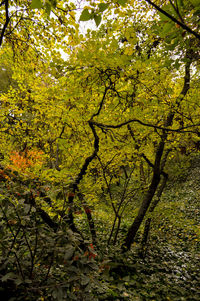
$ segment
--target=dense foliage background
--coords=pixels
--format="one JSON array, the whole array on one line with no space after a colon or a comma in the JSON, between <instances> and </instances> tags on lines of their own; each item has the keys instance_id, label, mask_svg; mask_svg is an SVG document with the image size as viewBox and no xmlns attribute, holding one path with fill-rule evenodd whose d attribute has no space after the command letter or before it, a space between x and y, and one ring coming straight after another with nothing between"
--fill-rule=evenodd
<instances>
[{"instance_id":1,"label":"dense foliage background","mask_svg":"<svg viewBox=\"0 0 200 301\"><path fill-rule=\"evenodd\" d=\"M192 300L199 300L199 230L200 106L199 92L200 32L200 4L198 0L125 0L107 1L3 0L0 4L0 109L0 134L1 140L0 163L0 295L2 300Z\"/></svg>"}]
</instances>

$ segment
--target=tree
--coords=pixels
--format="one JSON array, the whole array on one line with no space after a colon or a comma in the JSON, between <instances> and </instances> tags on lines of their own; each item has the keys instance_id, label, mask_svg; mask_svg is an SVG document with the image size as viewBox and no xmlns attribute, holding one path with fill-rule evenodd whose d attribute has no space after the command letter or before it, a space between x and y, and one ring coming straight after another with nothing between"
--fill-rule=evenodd
<instances>
[{"instance_id":1,"label":"tree","mask_svg":"<svg viewBox=\"0 0 200 301\"><path fill-rule=\"evenodd\" d=\"M75 20L75 15L76 7L73 3L69 3L65 1L44 1L44 3L39 0L27 1L3 0L0 4L2 22L0 40L0 46L2 46L4 39L6 43L10 43L13 47L13 49L20 48L24 51L29 47L35 48L38 53L46 51L64 47L67 52L67 42L62 41L67 35L71 45L76 39L76 33L78 26Z\"/></svg>"},{"instance_id":2,"label":"tree","mask_svg":"<svg viewBox=\"0 0 200 301\"><path fill-rule=\"evenodd\" d=\"M189 89L190 75L190 66L193 61L199 58L198 51L194 50L198 41L194 39L189 40L184 38L184 33L178 33L180 27L187 32L192 34L195 38L199 39L199 34L186 25L185 24L185 20L191 17L188 13L188 8L191 7L191 4L180 2L175 4L171 1L165 6L160 7L151 1L146 1L156 9L160 13L161 19L161 24L166 22L163 28L159 29L157 27L155 33L161 36L156 38L152 45L147 52L149 58L153 48L160 44L160 38L167 36L167 39L163 46L166 47L167 51L171 50L175 54L179 56L175 63L175 67L181 65L181 61L187 61L185 68L186 71L183 89L175 102L175 106L179 107L182 100L186 95ZM150 165L154 170L152 181L146 196L144 198L142 205L136 218L130 229L124 245L129 249L131 244L149 206L157 188L162 171L159 166L161 164L161 160L165 142L164 142L167 137L165 130L161 139L161 144L159 144L155 157L155 163ZM135 119L116 125L110 125L98 124L102 128L118 128L132 122L138 122L142 124L142 120ZM167 116L162 129L172 125L175 113L170 110L169 115ZM195 8L193 18L194 20L196 11L198 8L198 4L192 3L193 8ZM182 48L184 43L186 51L180 51L180 45ZM140 46L137 45L140 56L142 50ZM174 43L173 39L177 33L179 34ZM166 60L164 65L169 66L169 61ZM126 37L123 41L130 42ZM176 23L176 28L170 20ZM181 23L177 18L177 14L181 21ZM168 46L168 42L173 45ZM171 57L171 63L173 60L171 55Z\"/></svg>"},{"instance_id":3,"label":"tree","mask_svg":"<svg viewBox=\"0 0 200 301\"><path fill-rule=\"evenodd\" d=\"M74 17L75 6L65 1L17 1L2 1L1 6L2 17L1 50L0 66L4 68L2 74L6 74L6 79L1 86L1 115L2 167L3 191L5 191L8 179L12 179L13 192L8 192L8 197L13 198L14 206L10 205L8 215L6 209L3 213L7 224L4 228L9 237L9 220L13 221L13 211L22 210L18 193L25 187L21 197L27 211L31 210L37 228L37 221L50 231L49 240L62 230L62 235L71 228L72 237L78 237L78 248L84 252L86 247L84 239L88 234L77 221L76 212L84 208L90 232L90 238L95 244L99 242L91 208L107 208L114 222L108 222L109 233L108 243L121 244L124 251L130 249L133 242L149 212L153 212L159 201L168 177L167 170L168 165L178 153L199 143L199 99L197 91L199 84L199 71L198 28L194 25L197 17L198 5L184 1L166 1L165 5L146 0L142 5L136 1L117 1L113 3L91 3L83 9L80 20L94 20L99 28L94 31L90 29L83 35L78 32L78 23ZM14 247L23 225L19 218L20 227L15 229L12 239L9 238L8 246ZM120 229L125 220L129 220L129 230L121 237ZM58 47L65 48L68 43L67 60L62 59ZM73 256L76 249L73 243L68 257ZM37 256L32 253L26 240L32 262ZM147 6L147 2L162 14L160 15ZM110 19L110 13L116 14L117 18ZM2 208L7 205L4 198ZM100 14L104 17L101 25ZM54 251L51 257L54 263ZM189 12L192 6L195 11ZM32 233L36 240L36 232ZM23 273L18 269L23 279ZM33 27L37 22L38 28Z\"/></svg>"},{"instance_id":4,"label":"tree","mask_svg":"<svg viewBox=\"0 0 200 301\"><path fill-rule=\"evenodd\" d=\"M48 56L38 64L37 55L33 63L34 51L28 48L26 53L21 55L17 53L18 62L14 62L15 81L19 83L4 96L5 110L4 114L7 118L8 124L14 121L14 126L5 127L5 133L15 137L15 143L21 142L21 137L25 137L24 142L20 147L21 151L31 147L38 147L44 151L49 158L49 167L57 168L59 177L65 178L66 184L70 183L69 177L75 178L71 183L72 193L76 192L81 180L90 183L85 174L88 167L98 154L104 165L117 155L113 163L120 168L126 159L132 164L133 160L137 160L140 166L141 155L153 170L153 178L144 203L141 210L141 218L134 235L131 233L133 239L143 219L158 186L160 177L162 173L161 164L164 146L167 142L167 153L171 146L168 141L173 134L180 132L187 133L193 125L182 120L184 114L181 106L188 91L189 65L199 57L191 44L185 51L179 51L179 47L189 42L187 38L174 44L170 51L162 36L156 36L154 18L145 28L141 27L141 21L145 19L144 15L135 8L131 11L131 17L123 7L123 18L109 23L110 30L103 24L98 32L88 33L81 46L76 47L67 62L63 62L53 50L52 63L47 61ZM109 146L104 142L104 133L114 128L118 129L118 135L122 137L120 144L113 147L114 140L111 133L109 139ZM179 84L182 65L186 65L185 83L182 92ZM175 113L182 116L181 123L175 122L175 128L171 128ZM29 71L20 73L22 60L31 67ZM91 139L95 140L94 151L86 143L91 143ZM123 145L128 136L133 146ZM134 124L135 128L132 132L125 126ZM76 140L83 136L83 146ZM11 99L14 93L13 102L8 105L7 99ZM79 148L79 154L84 153L86 158L76 155ZM101 142L101 153L99 153L98 138ZM86 194L91 188L83 185ZM70 176L64 172L67 167L70 171ZM74 197L70 197L69 201L72 205ZM114 108L118 108L115 114L111 113ZM117 154L119 149L122 153L121 157ZM15 113L10 114L15 105ZM109 151L108 159L104 154ZM47 102L49 109L47 114L46 110ZM165 57L160 56L165 50ZM134 18L140 20L133 23ZM115 213L115 205L111 204ZM99 127L103 132L96 131ZM99 188L105 184L99 183ZM180 29L174 27L175 32ZM130 242L126 244L130 249ZM16 103L17 98L22 100ZM70 212L71 223L73 218ZM7 56L8 51L3 50ZM178 59L172 57L178 55ZM78 122L74 120L75 115ZM177 85L173 82L178 81Z\"/></svg>"}]
</instances>

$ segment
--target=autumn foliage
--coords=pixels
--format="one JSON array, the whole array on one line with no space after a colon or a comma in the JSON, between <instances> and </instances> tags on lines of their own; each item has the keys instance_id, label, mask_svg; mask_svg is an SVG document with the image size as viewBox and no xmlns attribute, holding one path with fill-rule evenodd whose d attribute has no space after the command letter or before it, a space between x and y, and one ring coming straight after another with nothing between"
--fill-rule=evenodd
<instances>
[{"instance_id":1,"label":"autumn foliage","mask_svg":"<svg viewBox=\"0 0 200 301\"><path fill-rule=\"evenodd\" d=\"M31 167L33 169L35 168L33 167L40 166L44 163L43 153L42 151L35 149L31 149L33 150L28 150L25 152L21 153L18 151L12 151L9 156L10 163L8 166L11 170L16 171L22 173L26 173L31 171Z\"/></svg>"}]
</instances>

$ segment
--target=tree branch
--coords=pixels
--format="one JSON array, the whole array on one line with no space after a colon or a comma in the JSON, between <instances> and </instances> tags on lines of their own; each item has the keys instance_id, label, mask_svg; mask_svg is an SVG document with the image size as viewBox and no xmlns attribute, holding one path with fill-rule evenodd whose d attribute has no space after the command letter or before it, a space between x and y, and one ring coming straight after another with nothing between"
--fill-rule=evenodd
<instances>
[{"instance_id":1,"label":"tree branch","mask_svg":"<svg viewBox=\"0 0 200 301\"><path fill-rule=\"evenodd\" d=\"M1 5L4 3L5 5L5 12L6 18L3 28L1 32L0 39L0 46L2 45L3 39L5 32L10 20L9 13L9 0L6 0L2 2Z\"/></svg>"},{"instance_id":2,"label":"tree branch","mask_svg":"<svg viewBox=\"0 0 200 301\"><path fill-rule=\"evenodd\" d=\"M162 130L170 132L187 133L196 133L195 131L187 130L189 128L200 126L200 123L195 125L191 125L184 127L183 127L176 129L172 129L165 127L159 126L144 122L138 119L133 119L126 121L117 125L108 125L93 121L92 122L93 124L102 129L107 129L111 128L115 129L120 128L131 123L138 123L144 126L149 127L156 129Z\"/></svg>"},{"instance_id":3,"label":"tree branch","mask_svg":"<svg viewBox=\"0 0 200 301\"><path fill-rule=\"evenodd\" d=\"M0 8L5 2L5 0L3 0L0 4Z\"/></svg>"},{"instance_id":4,"label":"tree branch","mask_svg":"<svg viewBox=\"0 0 200 301\"><path fill-rule=\"evenodd\" d=\"M92 154L93 155L91 155L85 159L85 161L81 169L81 170L78 175L73 186L74 191L74 193L76 189L77 190L79 184L85 174L89 164L96 156L98 152L99 148L99 138L96 132L93 121L91 120L88 122L94 136L94 150Z\"/></svg>"},{"instance_id":5,"label":"tree branch","mask_svg":"<svg viewBox=\"0 0 200 301\"><path fill-rule=\"evenodd\" d=\"M98 116L100 113L105 99L106 95L107 92L109 88L107 87L106 87L101 101L99 107L99 108L97 112L98 113L93 114L92 118L90 119L93 119L93 117Z\"/></svg>"},{"instance_id":6,"label":"tree branch","mask_svg":"<svg viewBox=\"0 0 200 301\"><path fill-rule=\"evenodd\" d=\"M177 2L175 7L174 3L171 1L173 0L169 0L171 5L179 17L182 23L184 24L184 21L181 15L180 14L178 7L178 6Z\"/></svg>"},{"instance_id":7,"label":"tree branch","mask_svg":"<svg viewBox=\"0 0 200 301\"><path fill-rule=\"evenodd\" d=\"M124 242L122 246L123 251L129 250L142 223L148 209L152 202L152 200L157 190L163 170L162 170L165 159L165 157L163 161L162 159L164 151L165 144L168 134L164 129L157 149L153 166L153 174L150 185L147 191L144 196L140 207L137 215L129 229L126 237ZM176 105L179 106L181 102L186 95L189 89L190 85L190 66L192 61L191 57L186 63L185 68L185 72L183 88L178 98L177 97ZM174 113L172 110L168 115L164 124L166 128L167 127L173 125ZM189 55L189 49L186 54L187 59ZM167 182L167 173L164 178Z\"/></svg>"},{"instance_id":8,"label":"tree branch","mask_svg":"<svg viewBox=\"0 0 200 301\"><path fill-rule=\"evenodd\" d=\"M99 148L99 138L97 134L94 126L92 120L91 120L88 122L93 134L94 138L94 149L92 155L91 155L86 158L84 163L81 169L74 182L73 184L72 182L72 192L70 192L68 197L69 209L69 213L68 215L70 227L74 232L79 232L74 223L74 219L72 210L74 197L76 192L78 191L78 186L83 177L86 173L88 167L90 163L96 156L98 152Z\"/></svg>"},{"instance_id":9,"label":"tree branch","mask_svg":"<svg viewBox=\"0 0 200 301\"><path fill-rule=\"evenodd\" d=\"M175 23L177 24L184 29L189 33L190 33L196 37L196 38L200 40L200 34L198 34L198 33L194 31L186 25L175 18L161 8L150 0L145 0L146 2L152 6L158 11L166 16Z\"/></svg>"}]
</instances>

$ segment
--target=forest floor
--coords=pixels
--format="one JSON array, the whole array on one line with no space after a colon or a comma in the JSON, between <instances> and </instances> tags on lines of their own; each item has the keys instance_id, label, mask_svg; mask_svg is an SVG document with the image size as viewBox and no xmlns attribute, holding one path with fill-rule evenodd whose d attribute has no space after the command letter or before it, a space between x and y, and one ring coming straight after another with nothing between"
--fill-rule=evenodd
<instances>
[{"instance_id":1,"label":"forest floor","mask_svg":"<svg viewBox=\"0 0 200 301\"><path fill-rule=\"evenodd\" d=\"M154 214L154 221L152 227L149 241L143 258L139 259L138 255L140 246L135 243L135 247L126 258L116 259L110 272L107 280L110 284L110 295L100 297L100 300L127 300L142 301L148 300L163 301L167 300L172 301L194 301L200 300L200 207L200 157L192 157L186 165L180 166L181 172L169 180L167 187L160 203Z\"/></svg>"},{"instance_id":2,"label":"forest floor","mask_svg":"<svg viewBox=\"0 0 200 301\"><path fill-rule=\"evenodd\" d=\"M40 290L37 286L44 282L44 276L43 269L48 263L48 251L55 248L54 240L62 234L51 232L46 228L40 226L39 231L46 238L38 243L38 249L42 248L42 253L45 262L35 265L34 270L39 273L35 280L31 278L24 284L20 279L11 277L12 282L6 281L11 273L7 273L4 277L2 294L9 291L9 286L4 290L6 285L17 281L18 292L14 286L11 299L0 298L3 301L25 300L30 301L54 300L105 301L113 300L118 301L200 301L200 208L199 204L200 194L200 156L191 156L178 161L178 169L176 163L169 167L169 181L160 201L151 217L152 221L149 239L141 253L141 238L144 229L141 229L130 251L122 255L121 248L121 240L118 245L108 247L106 237L103 242L103 234L108 230L104 220L103 228L98 231L103 233L97 254L91 258L86 258L84 254L75 257L73 254L75 248L73 244L67 249L65 247L57 248L61 260L63 252L70 258L74 256L72 261L58 263L55 259L55 265L51 270L46 287L42 285ZM13 185L15 195L23 190L15 178ZM28 261L23 260L20 264L26 272L29 267L30 257ZM26 253L22 250L22 260L28 251L22 235L21 240ZM66 296L66 291L71 284L72 297ZM8 228L8 238L10 229L17 229L17 222ZM27 219L27 226L30 219L26 212L22 217ZM13 265L14 257L10 256L9 267ZM12 221L12 205L8 221ZM35 297L31 292L37 292L39 297ZM34 232L29 231L34 241ZM2 192L5 193L5 188L2 183ZM92 273L88 274L88 266L90 267ZM45 250L46 242L49 249ZM83 226L81 218L79 225ZM79 280L79 289L76 288ZM20 205L24 208L24 202ZM27 297L26 292L31 294ZM43 267L40 271L40 265Z\"/></svg>"}]
</instances>

